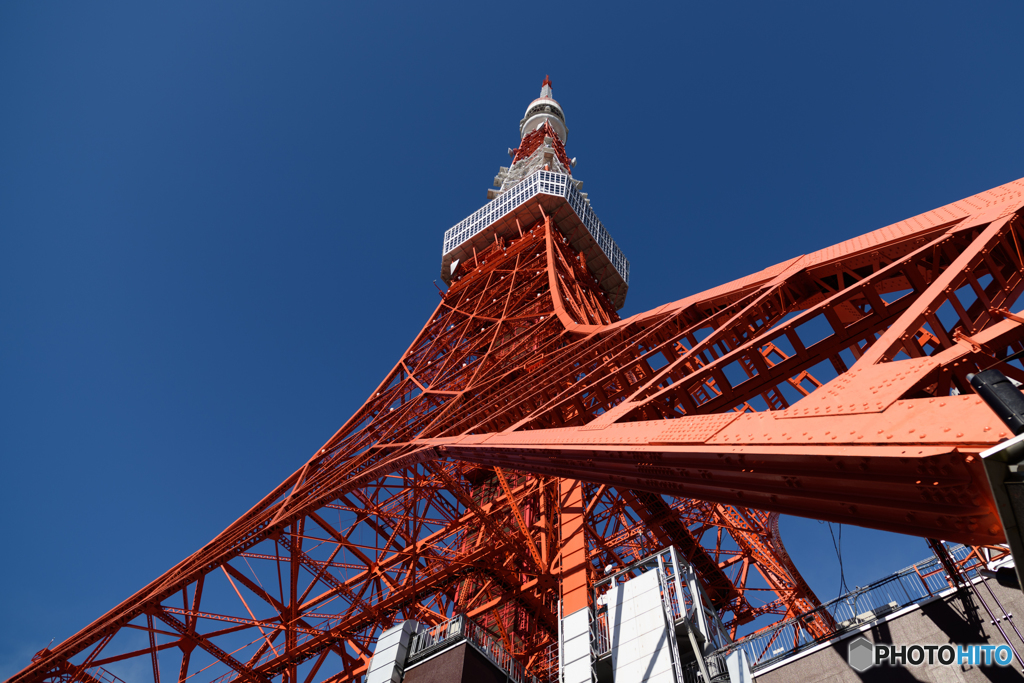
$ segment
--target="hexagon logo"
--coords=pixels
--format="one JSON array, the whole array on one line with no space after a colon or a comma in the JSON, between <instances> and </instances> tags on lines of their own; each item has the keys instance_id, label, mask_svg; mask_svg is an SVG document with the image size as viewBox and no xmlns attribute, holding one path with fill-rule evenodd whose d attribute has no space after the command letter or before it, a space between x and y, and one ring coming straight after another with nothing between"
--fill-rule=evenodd
<instances>
[{"instance_id":1,"label":"hexagon logo","mask_svg":"<svg viewBox=\"0 0 1024 683\"><path fill-rule=\"evenodd\" d=\"M848 662L852 668L859 672L865 671L874 664L874 646L871 641L862 636L851 642L848 649Z\"/></svg>"}]
</instances>

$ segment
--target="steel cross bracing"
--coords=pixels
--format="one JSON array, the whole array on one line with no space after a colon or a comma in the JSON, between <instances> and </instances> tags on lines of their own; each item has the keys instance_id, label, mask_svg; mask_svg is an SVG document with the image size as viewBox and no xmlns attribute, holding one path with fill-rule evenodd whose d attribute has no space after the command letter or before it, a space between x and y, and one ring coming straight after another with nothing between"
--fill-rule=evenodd
<instances>
[{"instance_id":1,"label":"steel cross bracing","mask_svg":"<svg viewBox=\"0 0 1024 683\"><path fill-rule=\"evenodd\" d=\"M1021 381L1024 371L998 360L1023 347L1024 317L1012 312L1024 285L1021 180L623 321L618 319L577 254L545 217L461 263L441 303L399 362L361 408L306 464L211 542L59 646L41 651L13 680L114 681L119 668L137 659L158 680L281 681L356 681L365 673L379 630L409 617L431 624L463 611L492 632L532 672L541 672L557 633L558 603L575 605L603 566L626 564L671 544L699 571L711 600L734 631L752 620L798 616L820 604L791 563L779 537L776 517L783 512L980 545L1003 541L976 454L1008 435L1001 423L969 391L966 374L994 364ZM815 636L827 635L833 626L818 619L804 626Z\"/></svg>"}]
</instances>

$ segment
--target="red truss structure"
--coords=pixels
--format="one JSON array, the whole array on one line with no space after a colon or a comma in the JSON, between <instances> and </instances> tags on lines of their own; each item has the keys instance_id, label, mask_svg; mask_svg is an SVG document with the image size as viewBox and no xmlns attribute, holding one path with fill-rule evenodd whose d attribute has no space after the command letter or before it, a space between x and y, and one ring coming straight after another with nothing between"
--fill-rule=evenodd
<instances>
[{"instance_id":1,"label":"red truss structure","mask_svg":"<svg viewBox=\"0 0 1024 683\"><path fill-rule=\"evenodd\" d=\"M512 150L513 155L513 164L529 158L545 143L545 139L549 139L557 157L570 176L571 174L572 163L567 154L564 145L550 124L546 123L526 135L518 148Z\"/></svg>"},{"instance_id":2,"label":"red truss structure","mask_svg":"<svg viewBox=\"0 0 1024 683\"><path fill-rule=\"evenodd\" d=\"M413 343L359 410L297 471L213 540L63 643L40 652L12 681L114 681L125 661L142 661L155 679L306 683L360 681L381 630L408 618L432 624L464 612L493 634L532 673L545 676L560 617L588 607L591 586L606 565L624 565L673 544L695 568L716 608L733 632L805 613L820 604L789 558L778 533L778 514L787 513L987 547L1005 540L977 454L1011 435L971 390L965 375L993 365L1024 382L1024 371L1000 360L1024 346L1024 315L1012 312L1024 288L1024 181L1017 181L623 320L543 194L526 200L457 265L447 292ZM834 625L818 619L803 625L816 637L827 637ZM540 154L554 131L548 126L530 154Z\"/></svg>"}]
</instances>

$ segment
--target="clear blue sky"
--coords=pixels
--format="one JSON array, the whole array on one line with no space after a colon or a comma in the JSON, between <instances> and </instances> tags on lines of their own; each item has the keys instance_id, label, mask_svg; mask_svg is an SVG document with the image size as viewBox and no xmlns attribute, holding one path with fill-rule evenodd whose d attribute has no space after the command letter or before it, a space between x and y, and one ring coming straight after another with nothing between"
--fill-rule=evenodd
<instances>
[{"instance_id":1,"label":"clear blue sky","mask_svg":"<svg viewBox=\"0 0 1024 683\"><path fill-rule=\"evenodd\" d=\"M341 425L394 363L435 306L442 232L483 204L492 178L518 140L518 120L548 73L569 120L568 148L599 215L632 262L626 316L1023 176L1022 4L1006 3L819 3L524 4L322 3L2 3L0 15L0 450L5 552L0 567L0 679L17 671L53 637L63 640L204 543L301 464ZM924 541L843 527L848 584L864 584L927 555ZM839 569L825 524L787 518L782 529L792 555L822 599L836 596Z\"/></svg>"}]
</instances>

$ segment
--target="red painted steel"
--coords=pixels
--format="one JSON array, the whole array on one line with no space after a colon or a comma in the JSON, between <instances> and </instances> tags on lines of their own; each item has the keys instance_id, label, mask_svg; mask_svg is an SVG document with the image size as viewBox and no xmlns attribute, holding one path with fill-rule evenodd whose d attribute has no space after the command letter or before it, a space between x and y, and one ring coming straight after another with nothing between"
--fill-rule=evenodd
<instances>
[{"instance_id":1,"label":"red painted steel","mask_svg":"<svg viewBox=\"0 0 1024 683\"><path fill-rule=\"evenodd\" d=\"M517 163L528 158L547 141L554 148L555 153L567 172L571 175L572 164L565 150L563 143L549 123L545 122L538 128L524 136L519 147L513 150L513 164Z\"/></svg>"},{"instance_id":2,"label":"red painted steel","mask_svg":"<svg viewBox=\"0 0 1024 683\"><path fill-rule=\"evenodd\" d=\"M977 455L1009 435L970 391L965 375L992 364L1023 381L1024 372L999 360L1023 345L1024 318L1010 312L1024 288L1021 180L621 321L576 253L546 218L460 264L442 301L399 362L353 417L300 469L212 541L65 642L39 653L12 681L118 680L109 670L131 659L179 680L353 682L365 674L379 630L407 618L435 624L455 612L466 612L534 672L542 672L557 634L558 600L578 609L604 565L623 565L672 543L697 569L715 606L733 629L802 614L819 604L787 555L777 532L781 512L981 545L998 544L1003 538ZM806 626L815 636L827 635L833 626L815 619Z\"/></svg>"}]
</instances>

